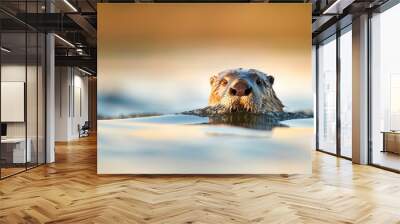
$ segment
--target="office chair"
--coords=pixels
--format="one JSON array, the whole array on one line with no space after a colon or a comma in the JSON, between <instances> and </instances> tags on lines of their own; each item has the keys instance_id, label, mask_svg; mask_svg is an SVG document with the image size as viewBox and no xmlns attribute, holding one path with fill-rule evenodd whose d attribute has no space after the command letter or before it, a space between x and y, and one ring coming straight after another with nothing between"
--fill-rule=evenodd
<instances>
[{"instance_id":1,"label":"office chair","mask_svg":"<svg viewBox=\"0 0 400 224\"><path fill-rule=\"evenodd\" d=\"M89 134L90 126L89 121L85 121L84 125L81 128L79 124L78 126L79 132L79 138L83 137L87 137Z\"/></svg>"}]
</instances>

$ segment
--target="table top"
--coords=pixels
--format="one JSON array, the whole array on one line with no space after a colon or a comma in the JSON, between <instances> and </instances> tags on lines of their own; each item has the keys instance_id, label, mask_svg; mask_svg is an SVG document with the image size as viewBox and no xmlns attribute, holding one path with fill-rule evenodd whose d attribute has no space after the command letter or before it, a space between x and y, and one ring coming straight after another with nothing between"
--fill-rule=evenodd
<instances>
[{"instance_id":1,"label":"table top","mask_svg":"<svg viewBox=\"0 0 400 224\"><path fill-rule=\"evenodd\" d=\"M400 131L381 131L381 133L395 134L400 134Z\"/></svg>"},{"instance_id":2,"label":"table top","mask_svg":"<svg viewBox=\"0 0 400 224\"><path fill-rule=\"evenodd\" d=\"M25 141L25 138L7 138L3 139L2 137L1 142L2 143L20 143ZM29 142L29 139L28 140Z\"/></svg>"}]
</instances>

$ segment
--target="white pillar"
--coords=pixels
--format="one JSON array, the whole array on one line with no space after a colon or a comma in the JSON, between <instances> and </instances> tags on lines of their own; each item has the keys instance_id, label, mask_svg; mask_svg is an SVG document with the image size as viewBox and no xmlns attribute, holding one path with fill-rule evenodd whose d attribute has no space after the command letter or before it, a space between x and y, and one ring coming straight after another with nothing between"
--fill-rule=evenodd
<instances>
[{"instance_id":1,"label":"white pillar","mask_svg":"<svg viewBox=\"0 0 400 224\"><path fill-rule=\"evenodd\" d=\"M73 67L57 66L55 70L56 75L55 104L55 141L59 141L63 142L65 141L69 141L73 139L78 138L77 128L74 124L74 119L75 117L73 113L74 97L74 81Z\"/></svg>"},{"instance_id":2,"label":"white pillar","mask_svg":"<svg viewBox=\"0 0 400 224\"><path fill-rule=\"evenodd\" d=\"M354 19L352 25L352 68L353 72L352 87L352 93L353 97L352 102L352 159L354 163L361 164L368 164L368 15L364 14Z\"/></svg>"},{"instance_id":3,"label":"white pillar","mask_svg":"<svg viewBox=\"0 0 400 224\"><path fill-rule=\"evenodd\" d=\"M46 101L47 105L46 112L46 147L47 145L46 152L46 163L51 163L55 161L55 147L54 143L55 123L55 49L54 34L47 34L46 39L46 60L47 64L46 71Z\"/></svg>"}]
</instances>

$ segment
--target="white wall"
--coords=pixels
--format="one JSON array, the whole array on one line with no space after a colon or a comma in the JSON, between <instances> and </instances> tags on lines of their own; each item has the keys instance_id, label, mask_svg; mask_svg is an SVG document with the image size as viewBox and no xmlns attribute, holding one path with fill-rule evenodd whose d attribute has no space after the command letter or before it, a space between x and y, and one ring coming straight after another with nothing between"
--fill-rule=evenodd
<instances>
[{"instance_id":1,"label":"white wall","mask_svg":"<svg viewBox=\"0 0 400 224\"><path fill-rule=\"evenodd\" d=\"M81 72L75 68L69 67L56 67L56 80L55 87L56 85L55 100L55 121L56 125L55 138L56 141L67 141L79 138L78 125L83 125L88 119L88 78Z\"/></svg>"},{"instance_id":2,"label":"white wall","mask_svg":"<svg viewBox=\"0 0 400 224\"><path fill-rule=\"evenodd\" d=\"M69 105L68 100L69 102L69 94L68 96L70 81L69 68L65 67L56 67L55 70L55 141L68 141L68 131L69 127L68 123L69 111L68 112Z\"/></svg>"},{"instance_id":3,"label":"white wall","mask_svg":"<svg viewBox=\"0 0 400 224\"><path fill-rule=\"evenodd\" d=\"M88 121L88 79L85 75L85 77L81 76L81 72L77 76L75 72L74 79L74 93L75 95L73 97L75 101L74 102L74 108L72 108L73 118L71 121L72 130L71 131L72 136L75 138L79 136L78 128L78 124L82 126L85 122L86 121Z\"/></svg>"}]
</instances>

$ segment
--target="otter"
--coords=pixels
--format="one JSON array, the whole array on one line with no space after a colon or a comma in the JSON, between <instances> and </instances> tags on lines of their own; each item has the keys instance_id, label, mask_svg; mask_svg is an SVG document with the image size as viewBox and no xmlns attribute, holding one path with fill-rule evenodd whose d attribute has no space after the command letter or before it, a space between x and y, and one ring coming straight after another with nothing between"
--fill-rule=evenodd
<instances>
[{"instance_id":1,"label":"otter","mask_svg":"<svg viewBox=\"0 0 400 224\"><path fill-rule=\"evenodd\" d=\"M277 96L273 88L274 81L274 77L266 74L256 69L250 69L239 68L235 69L230 69L223 71L218 74L211 77L210 80L211 90L208 102L209 106L214 107L214 106L223 107L228 112L247 112L254 113L279 112L283 112L284 106L281 101Z\"/></svg>"},{"instance_id":2,"label":"otter","mask_svg":"<svg viewBox=\"0 0 400 224\"><path fill-rule=\"evenodd\" d=\"M213 124L218 125L222 124L246 128L262 130L270 130L275 127L287 127L287 125L282 124L281 121L297 119L313 118L313 110L307 110L291 112L283 110L284 106L281 101L277 96L273 88L274 81L274 77L255 69L250 69L238 68L225 70L210 78L211 90L208 101L208 106L202 108L181 112L175 114L191 115L208 118L207 122L202 124ZM98 117L101 119L121 119L163 115L158 113L139 114L123 115L117 117Z\"/></svg>"}]
</instances>

